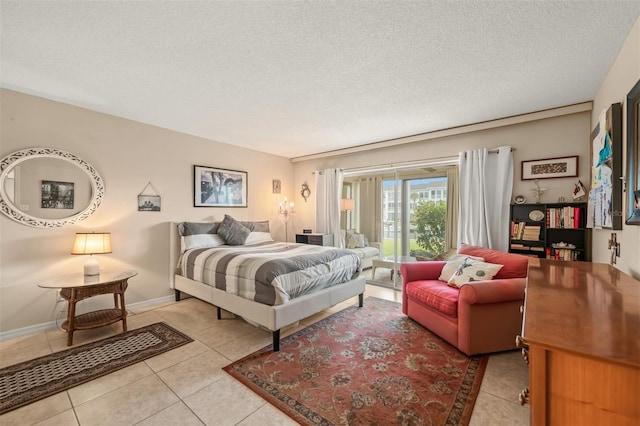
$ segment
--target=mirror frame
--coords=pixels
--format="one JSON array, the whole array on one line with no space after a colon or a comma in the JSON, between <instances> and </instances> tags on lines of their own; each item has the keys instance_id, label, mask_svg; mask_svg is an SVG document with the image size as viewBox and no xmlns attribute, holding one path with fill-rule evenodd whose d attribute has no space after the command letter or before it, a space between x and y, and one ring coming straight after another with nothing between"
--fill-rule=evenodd
<instances>
[{"instance_id":1,"label":"mirror frame","mask_svg":"<svg viewBox=\"0 0 640 426\"><path fill-rule=\"evenodd\" d=\"M94 167L79 157L71 153L53 148L39 147L20 150L5 156L0 162L0 211L10 218L24 225L42 228L55 228L81 221L92 215L101 203L104 196L104 185L101 177ZM71 163L85 172L90 178L92 189L92 197L87 207L81 211L66 218L54 219L45 219L32 216L21 211L9 200L4 188L4 183L11 168L20 163L33 158L48 158L61 159Z\"/></svg>"}]
</instances>

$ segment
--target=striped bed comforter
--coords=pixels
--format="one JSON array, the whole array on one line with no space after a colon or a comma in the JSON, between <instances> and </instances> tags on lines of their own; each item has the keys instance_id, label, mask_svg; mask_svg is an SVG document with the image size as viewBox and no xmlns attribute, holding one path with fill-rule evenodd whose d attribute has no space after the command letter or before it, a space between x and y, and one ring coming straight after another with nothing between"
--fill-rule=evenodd
<instances>
[{"instance_id":1,"label":"striped bed comforter","mask_svg":"<svg viewBox=\"0 0 640 426\"><path fill-rule=\"evenodd\" d=\"M357 277L361 271L360 259L354 252L344 249L312 245L275 242L266 242L258 244L239 246L221 246L210 248L191 249L184 252L180 260L180 270L182 275L190 279L202 282L241 297L268 305L280 305L296 297L346 282Z\"/></svg>"}]
</instances>

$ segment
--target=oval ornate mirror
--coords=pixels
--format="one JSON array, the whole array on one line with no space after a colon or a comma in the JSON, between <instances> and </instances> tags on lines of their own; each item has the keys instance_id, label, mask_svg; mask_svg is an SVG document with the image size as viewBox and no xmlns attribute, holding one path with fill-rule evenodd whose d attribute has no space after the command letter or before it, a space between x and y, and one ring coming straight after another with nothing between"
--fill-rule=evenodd
<instances>
[{"instance_id":1,"label":"oval ornate mirror","mask_svg":"<svg viewBox=\"0 0 640 426\"><path fill-rule=\"evenodd\" d=\"M93 166L75 155L61 150L40 147L21 150L5 156L0 163L0 211L12 219L27 226L55 228L78 222L90 216L100 204L104 195L104 187L102 179Z\"/></svg>"}]
</instances>

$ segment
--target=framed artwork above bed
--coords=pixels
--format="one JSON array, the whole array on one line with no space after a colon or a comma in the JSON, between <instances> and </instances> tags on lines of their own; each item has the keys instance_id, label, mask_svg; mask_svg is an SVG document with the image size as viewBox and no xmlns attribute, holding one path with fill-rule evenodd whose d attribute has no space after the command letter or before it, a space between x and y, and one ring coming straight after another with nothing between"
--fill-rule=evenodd
<instances>
[{"instance_id":1,"label":"framed artwork above bed","mask_svg":"<svg viewBox=\"0 0 640 426\"><path fill-rule=\"evenodd\" d=\"M194 168L194 207L247 207L247 182L248 176L247 172L195 165Z\"/></svg>"}]
</instances>

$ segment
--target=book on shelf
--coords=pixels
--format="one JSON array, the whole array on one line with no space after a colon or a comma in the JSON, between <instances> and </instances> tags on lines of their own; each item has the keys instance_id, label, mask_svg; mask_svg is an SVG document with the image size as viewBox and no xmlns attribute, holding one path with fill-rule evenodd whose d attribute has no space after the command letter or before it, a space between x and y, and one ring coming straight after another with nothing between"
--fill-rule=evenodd
<instances>
[{"instance_id":1,"label":"book on shelf","mask_svg":"<svg viewBox=\"0 0 640 426\"><path fill-rule=\"evenodd\" d=\"M582 209L581 207L567 206L559 208L548 208L546 222L548 228L559 228L564 229L571 228L575 229L580 228Z\"/></svg>"},{"instance_id":2,"label":"book on shelf","mask_svg":"<svg viewBox=\"0 0 640 426\"><path fill-rule=\"evenodd\" d=\"M527 225L526 222L517 222L513 221L511 227L511 238L514 239L532 241L539 241L540 236L541 225Z\"/></svg>"}]
</instances>

